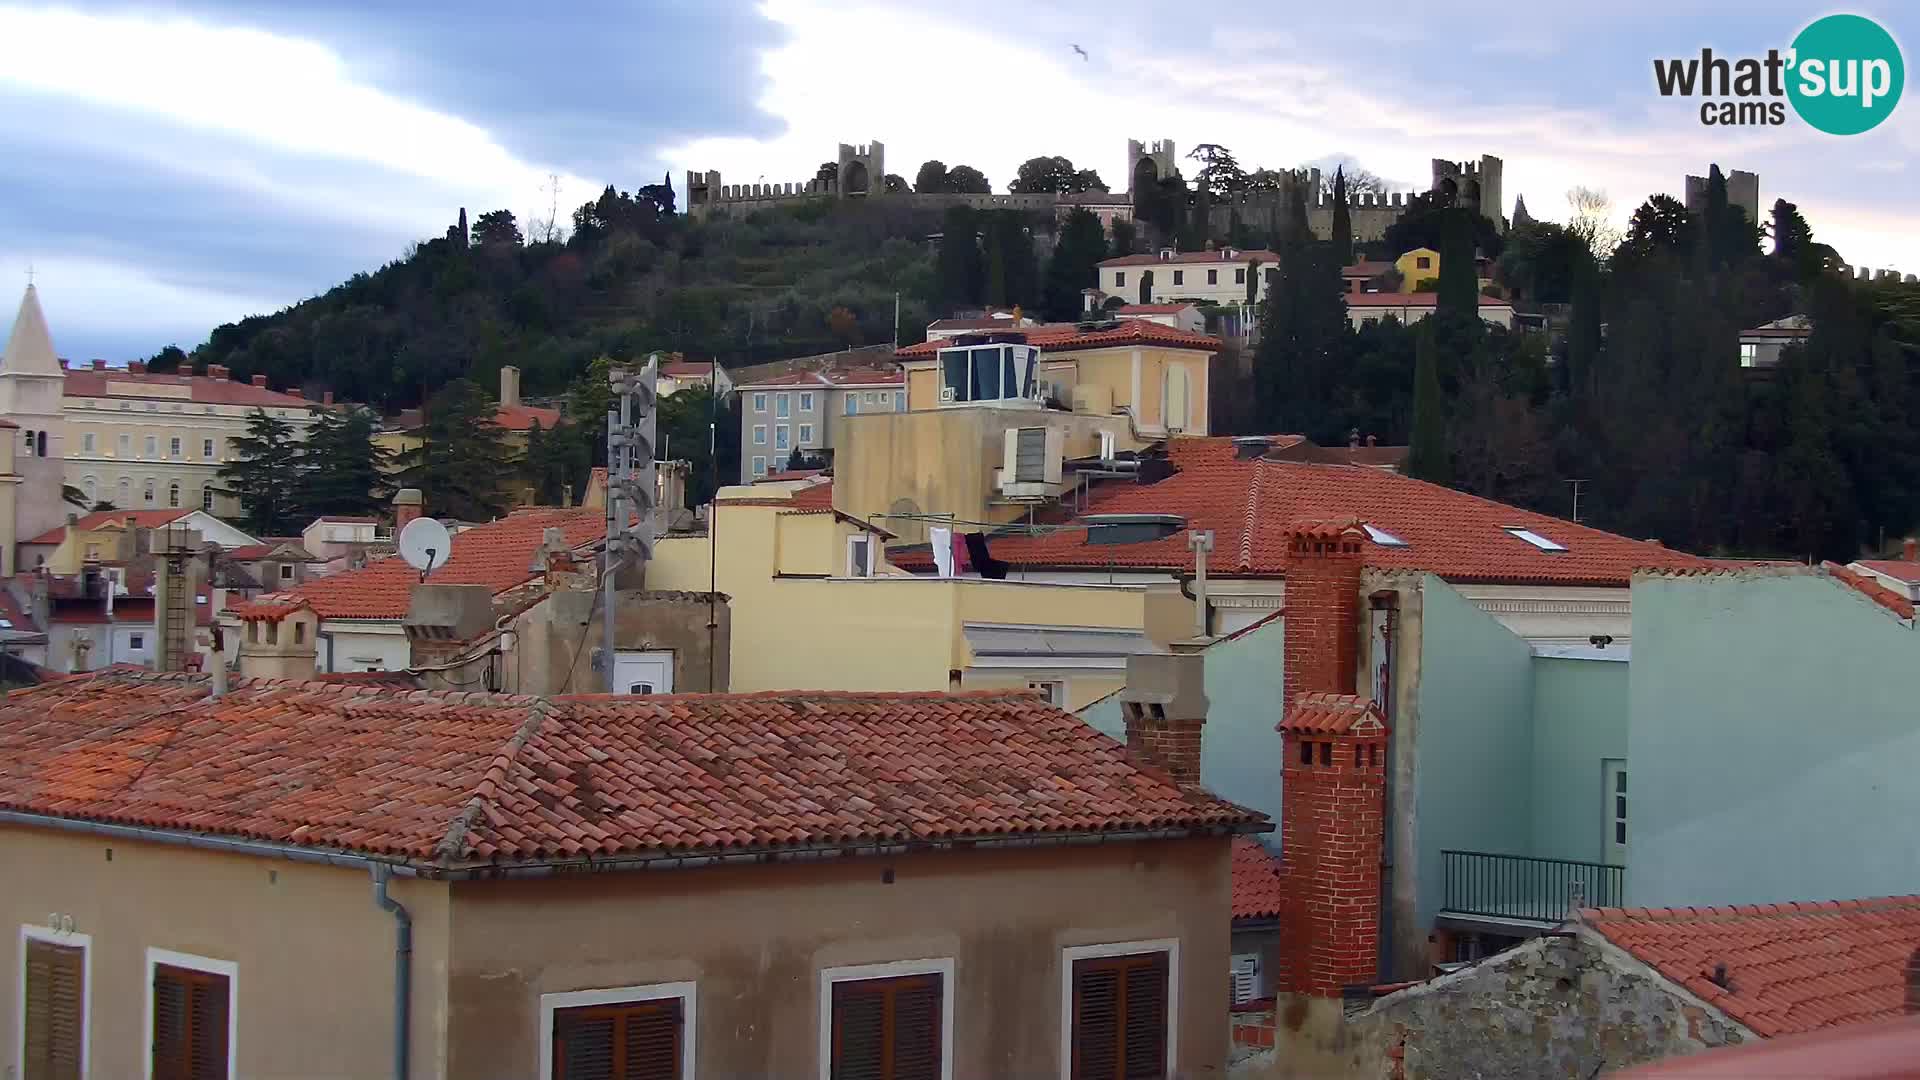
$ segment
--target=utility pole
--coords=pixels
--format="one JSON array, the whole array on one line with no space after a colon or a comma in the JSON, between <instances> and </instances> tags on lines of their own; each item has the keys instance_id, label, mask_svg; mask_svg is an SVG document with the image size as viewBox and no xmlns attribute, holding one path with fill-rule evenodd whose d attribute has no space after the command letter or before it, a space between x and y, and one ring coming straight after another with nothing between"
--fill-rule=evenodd
<instances>
[{"instance_id":1,"label":"utility pole","mask_svg":"<svg viewBox=\"0 0 1920 1080\"><path fill-rule=\"evenodd\" d=\"M653 353L639 372L625 366L614 368L609 375L610 386L617 398L617 406L608 412L608 468L606 529L602 560L603 684L608 694L618 693L616 682L615 605L618 570L629 565L642 570L650 557L655 537L656 495L655 471L657 353Z\"/></svg>"},{"instance_id":2,"label":"utility pole","mask_svg":"<svg viewBox=\"0 0 1920 1080\"><path fill-rule=\"evenodd\" d=\"M1570 486L1572 493L1572 510L1571 521L1576 524L1580 523L1579 508L1581 486L1590 482L1586 479L1570 479L1565 482Z\"/></svg>"}]
</instances>

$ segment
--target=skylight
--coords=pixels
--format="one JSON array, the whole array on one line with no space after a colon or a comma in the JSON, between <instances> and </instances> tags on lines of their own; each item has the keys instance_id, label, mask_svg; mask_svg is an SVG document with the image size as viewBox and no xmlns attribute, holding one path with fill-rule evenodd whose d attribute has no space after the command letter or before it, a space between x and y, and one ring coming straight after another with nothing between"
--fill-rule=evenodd
<instances>
[{"instance_id":1,"label":"skylight","mask_svg":"<svg viewBox=\"0 0 1920 1080\"><path fill-rule=\"evenodd\" d=\"M1409 546L1405 540L1369 524L1362 524L1372 542L1378 545L1390 547L1405 547Z\"/></svg>"},{"instance_id":2,"label":"skylight","mask_svg":"<svg viewBox=\"0 0 1920 1080\"><path fill-rule=\"evenodd\" d=\"M1529 529L1518 527L1507 527L1504 531L1544 552L1556 553L1565 552L1569 549L1563 545Z\"/></svg>"}]
</instances>

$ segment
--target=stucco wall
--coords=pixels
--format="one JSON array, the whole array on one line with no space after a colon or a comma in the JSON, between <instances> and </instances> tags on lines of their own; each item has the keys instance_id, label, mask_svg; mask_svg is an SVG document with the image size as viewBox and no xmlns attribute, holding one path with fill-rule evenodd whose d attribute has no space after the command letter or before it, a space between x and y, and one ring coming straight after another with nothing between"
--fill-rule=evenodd
<instances>
[{"instance_id":1,"label":"stucco wall","mask_svg":"<svg viewBox=\"0 0 1920 1080\"><path fill-rule=\"evenodd\" d=\"M1529 848L1524 853L1540 857L1605 863L1604 761L1627 758L1627 730L1629 665L1622 661L1535 657L1532 662L1534 686Z\"/></svg>"},{"instance_id":2,"label":"stucco wall","mask_svg":"<svg viewBox=\"0 0 1920 1080\"><path fill-rule=\"evenodd\" d=\"M1633 589L1636 635L1629 690L1630 827L1629 904L1661 906L1780 902L1912 893L1920 881L1920 849L1913 826L1920 818L1920 732L1914 703L1920 700L1920 636L1864 596L1822 575L1750 573L1636 580Z\"/></svg>"},{"instance_id":3,"label":"stucco wall","mask_svg":"<svg viewBox=\"0 0 1920 1080\"><path fill-rule=\"evenodd\" d=\"M572 881L483 882L454 887L449 1039L449 1074L468 1080L523 1078L537 1071L539 998L547 993L684 981L697 983L695 1051L700 1076L817 1076L819 971L826 967L928 958L954 958L954 1077L1058 1076L1063 947L1164 938L1180 939L1178 1061L1181 1076L1218 1075L1226 1050L1229 878L1227 841L1214 838L1075 848L965 852L595 876Z\"/></svg>"},{"instance_id":4,"label":"stucco wall","mask_svg":"<svg viewBox=\"0 0 1920 1080\"><path fill-rule=\"evenodd\" d=\"M1529 645L1437 578L1424 577L1418 697L1419 726L1413 780L1417 925L1406 932L1424 936L1442 903L1442 849L1524 854L1530 839L1527 816L1532 762L1532 658Z\"/></svg>"},{"instance_id":5,"label":"stucco wall","mask_svg":"<svg viewBox=\"0 0 1920 1080\"><path fill-rule=\"evenodd\" d=\"M50 912L72 917L72 929L91 938L88 1002L89 1075L98 1079L142 1076L148 947L236 963L237 1076L266 1080L323 1077L374 1077L390 1075L395 937L393 918L374 904L366 872L0 825L0 998L9 1047L1 1060L12 1065L21 966L19 925L46 926ZM389 889L414 917L413 1070L423 1080L448 1076L442 1057L449 898L443 885L395 878Z\"/></svg>"}]
</instances>

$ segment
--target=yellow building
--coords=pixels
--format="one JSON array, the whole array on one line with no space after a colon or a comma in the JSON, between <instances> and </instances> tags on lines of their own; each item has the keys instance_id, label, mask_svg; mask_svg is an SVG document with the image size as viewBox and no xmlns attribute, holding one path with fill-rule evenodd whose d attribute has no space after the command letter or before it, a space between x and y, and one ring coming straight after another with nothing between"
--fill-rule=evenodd
<instances>
[{"instance_id":1,"label":"yellow building","mask_svg":"<svg viewBox=\"0 0 1920 1080\"><path fill-rule=\"evenodd\" d=\"M1153 648L1144 633L1145 588L930 577L900 573L885 564L881 548L889 533L832 509L832 484L773 483L722 489L714 506L714 525L707 536L669 536L657 541L646 575L647 589L705 591L712 579L731 606L731 689L945 690L998 688L1033 689L1074 710L1121 688L1127 655Z\"/></svg>"},{"instance_id":2,"label":"yellow building","mask_svg":"<svg viewBox=\"0 0 1920 1080\"><path fill-rule=\"evenodd\" d=\"M1404 252L1394 261L1394 267L1399 271L1401 282L1399 292L1409 294L1421 291L1420 285L1431 280L1437 280L1440 275L1440 254L1431 248L1420 247Z\"/></svg>"},{"instance_id":3,"label":"yellow building","mask_svg":"<svg viewBox=\"0 0 1920 1080\"><path fill-rule=\"evenodd\" d=\"M1177 433L1204 434L1208 431L1208 363L1220 344L1216 338L1143 320L1123 320L1111 326L1082 330L1070 324L925 342L898 352L907 376L907 412L846 418L835 463L835 506L854 517L880 521L909 543L926 539L926 525L910 516L948 514L958 522L1010 522L1069 494L1081 480L1065 463L1138 450Z\"/></svg>"}]
</instances>

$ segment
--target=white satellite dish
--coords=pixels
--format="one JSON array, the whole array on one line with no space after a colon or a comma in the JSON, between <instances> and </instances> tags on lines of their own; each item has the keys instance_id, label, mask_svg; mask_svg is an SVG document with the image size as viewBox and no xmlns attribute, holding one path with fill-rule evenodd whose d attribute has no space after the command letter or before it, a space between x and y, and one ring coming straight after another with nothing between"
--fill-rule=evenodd
<instances>
[{"instance_id":1,"label":"white satellite dish","mask_svg":"<svg viewBox=\"0 0 1920 1080\"><path fill-rule=\"evenodd\" d=\"M446 563L450 554L451 541L449 532L443 524L429 516L413 519L401 529L398 539L399 554L406 563L421 572L423 577Z\"/></svg>"}]
</instances>

